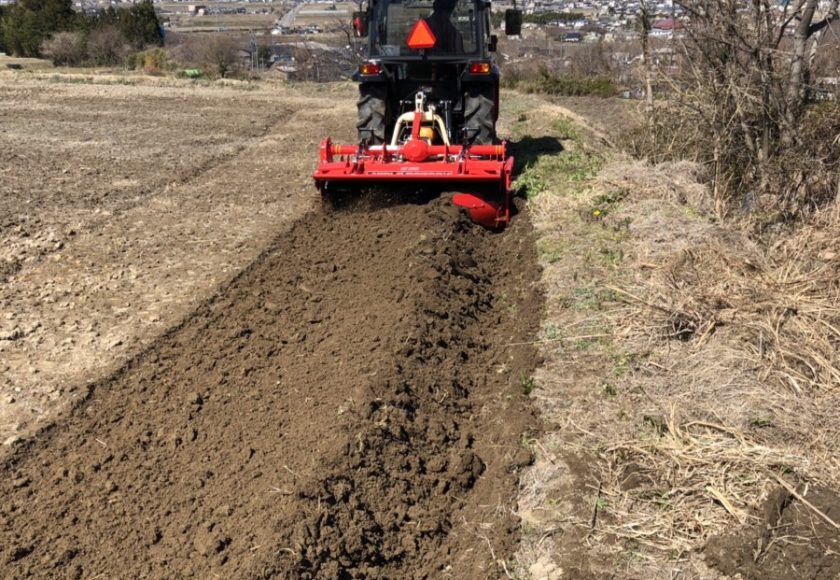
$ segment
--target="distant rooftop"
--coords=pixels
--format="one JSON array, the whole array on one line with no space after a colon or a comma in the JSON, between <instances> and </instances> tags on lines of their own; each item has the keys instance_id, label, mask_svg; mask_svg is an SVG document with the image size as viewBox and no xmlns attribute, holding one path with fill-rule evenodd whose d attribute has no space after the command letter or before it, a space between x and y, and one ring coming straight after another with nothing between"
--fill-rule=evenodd
<instances>
[{"instance_id":1,"label":"distant rooftop","mask_svg":"<svg viewBox=\"0 0 840 580\"><path fill-rule=\"evenodd\" d=\"M656 21L652 24L652 28L662 30L680 30L683 28L683 24L679 20L675 20L672 18L667 18Z\"/></svg>"}]
</instances>

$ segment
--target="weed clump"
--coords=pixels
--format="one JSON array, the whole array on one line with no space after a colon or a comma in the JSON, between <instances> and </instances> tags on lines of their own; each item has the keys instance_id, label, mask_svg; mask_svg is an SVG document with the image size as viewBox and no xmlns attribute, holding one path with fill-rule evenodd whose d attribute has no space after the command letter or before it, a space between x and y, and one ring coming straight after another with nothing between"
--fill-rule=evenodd
<instances>
[{"instance_id":1,"label":"weed clump","mask_svg":"<svg viewBox=\"0 0 840 580\"><path fill-rule=\"evenodd\" d=\"M561 76L550 73L543 69L536 78L522 79L515 76L502 76L502 87L517 89L526 93L538 93L556 96L595 96L604 98L613 96L618 93L618 88L614 81L609 76Z\"/></svg>"}]
</instances>

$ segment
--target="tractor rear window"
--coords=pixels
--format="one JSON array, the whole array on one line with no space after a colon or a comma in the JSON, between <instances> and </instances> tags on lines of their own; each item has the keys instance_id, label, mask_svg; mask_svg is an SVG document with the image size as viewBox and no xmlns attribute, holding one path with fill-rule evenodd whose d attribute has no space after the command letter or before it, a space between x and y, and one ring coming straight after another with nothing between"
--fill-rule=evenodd
<instances>
[{"instance_id":1,"label":"tractor rear window","mask_svg":"<svg viewBox=\"0 0 840 580\"><path fill-rule=\"evenodd\" d=\"M407 46L407 39L418 20L425 19L436 38L435 46L427 51L430 56L452 56L472 54L477 52L476 32L477 28L475 5L471 0L390 0L379 4L376 27L376 37L373 50L380 56L406 56L419 54Z\"/></svg>"}]
</instances>

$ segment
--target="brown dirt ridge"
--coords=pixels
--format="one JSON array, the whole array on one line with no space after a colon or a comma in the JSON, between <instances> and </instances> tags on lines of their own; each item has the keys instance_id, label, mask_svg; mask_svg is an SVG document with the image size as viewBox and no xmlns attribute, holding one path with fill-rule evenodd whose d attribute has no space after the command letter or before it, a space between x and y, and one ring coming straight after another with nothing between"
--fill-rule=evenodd
<instances>
[{"instance_id":1,"label":"brown dirt ridge","mask_svg":"<svg viewBox=\"0 0 840 580\"><path fill-rule=\"evenodd\" d=\"M536 350L526 345L543 314L534 242L526 212L498 236L469 223L443 198L428 203L307 214L227 286L113 376L94 385L89 395L62 420L6 454L0 479L0 577L45 577L301 577L484 577L501 575L518 541L518 521L514 516L519 470L533 459L520 440L536 423L521 384L538 363Z\"/></svg>"}]
</instances>

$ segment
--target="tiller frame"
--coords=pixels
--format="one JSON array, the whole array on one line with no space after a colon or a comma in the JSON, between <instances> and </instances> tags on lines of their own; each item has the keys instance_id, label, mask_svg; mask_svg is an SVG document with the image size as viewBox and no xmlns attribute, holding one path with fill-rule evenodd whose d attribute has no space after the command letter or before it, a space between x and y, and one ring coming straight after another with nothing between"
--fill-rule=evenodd
<instances>
[{"instance_id":1,"label":"tiller frame","mask_svg":"<svg viewBox=\"0 0 840 580\"><path fill-rule=\"evenodd\" d=\"M368 184L409 182L422 184L481 185L478 191L453 195L453 203L466 209L474 221L490 229L502 229L510 220L511 177L514 159L507 155L506 142L496 145L458 145L450 143L444 122L432 105L426 106L424 93L418 92L415 101L415 111L404 113L397 121L390 144L370 145L365 138L358 144L335 144L327 137L320 143L320 164L312 176L323 196L329 184ZM432 144L434 133L443 144ZM410 137L403 138L410 126Z\"/></svg>"}]
</instances>

